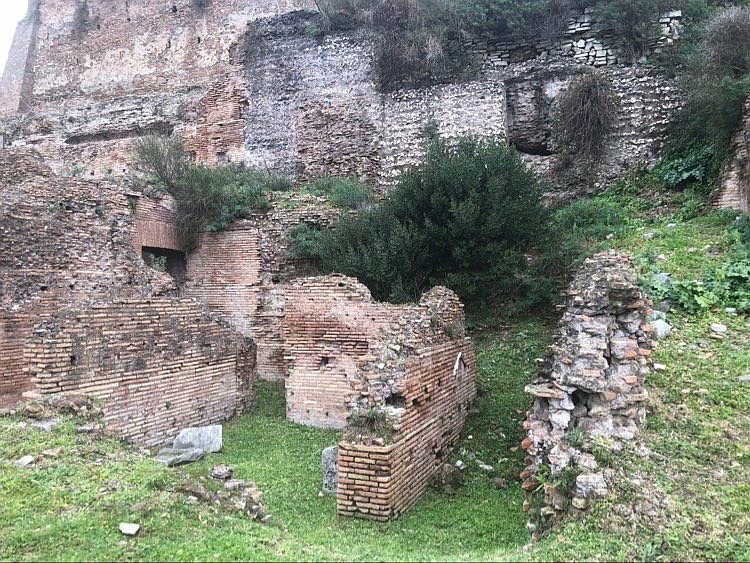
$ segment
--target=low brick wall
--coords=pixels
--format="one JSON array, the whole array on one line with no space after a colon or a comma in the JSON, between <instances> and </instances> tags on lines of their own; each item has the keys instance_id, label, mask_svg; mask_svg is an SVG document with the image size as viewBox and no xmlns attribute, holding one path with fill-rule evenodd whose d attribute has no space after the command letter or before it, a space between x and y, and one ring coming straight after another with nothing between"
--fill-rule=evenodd
<instances>
[{"instance_id":1,"label":"low brick wall","mask_svg":"<svg viewBox=\"0 0 750 563\"><path fill-rule=\"evenodd\" d=\"M451 342L425 349L407 363L405 380L404 407L394 427L394 443L383 446L358 444L343 441L339 444L337 508L339 514L383 521L399 516L408 510L420 499L433 476L448 457L463 427L470 403L476 395L475 373L476 363L473 348L468 340Z\"/></svg>"},{"instance_id":2,"label":"low brick wall","mask_svg":"<svg viewBox=\"0 0 750 563\"><path fill-rule=\"evenodd\" d=\"M192 300L165 297L139 300L119 300L61 312L37 326L24 351L24 359L40 393L44 395L72 392L85 394L103 401L106 431L140 445L162 444L184 427L217 423L243 411L254 403L254 346Z\"/></svg>"}]
</instances>

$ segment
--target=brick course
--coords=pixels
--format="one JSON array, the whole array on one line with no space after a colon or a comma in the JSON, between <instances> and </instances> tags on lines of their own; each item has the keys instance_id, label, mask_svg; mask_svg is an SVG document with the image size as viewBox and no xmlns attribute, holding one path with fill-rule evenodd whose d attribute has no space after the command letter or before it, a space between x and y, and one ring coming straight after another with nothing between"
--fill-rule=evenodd
<instances>
[{"instance_id":1,"label":"brick course","mask_svg":"<svg viewBox=\"0 0 750 563\"><path fill-rule=\"evenodd\" d=\"M64 310L38 325L24 350L24 360L40 394L81 393L102 400L106 428L109 433L142 445L161 444L187 426L218 423L254 405L254 349L252 344L220 322L192 300L162 297L142 300L120 300L96 304L80 309Z\"/></svg>"}]
</instances>

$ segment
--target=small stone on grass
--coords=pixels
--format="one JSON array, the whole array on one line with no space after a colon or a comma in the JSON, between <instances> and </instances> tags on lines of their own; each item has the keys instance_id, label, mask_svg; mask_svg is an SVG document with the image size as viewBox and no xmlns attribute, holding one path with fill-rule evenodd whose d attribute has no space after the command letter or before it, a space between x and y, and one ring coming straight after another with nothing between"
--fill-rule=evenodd
<instances>
[{"instance_id":1,"label":"small stone on grass","mask_svg":"<svg viewBox=\"0 0 750 563\"><path fill-rule=\"evenodd\" d=\"M140 525L135 523L123 523L125 522L119 524L119 531L124 535L129 536L133 536L137 535L140 529Z\"/></svg>"}]
</instances>

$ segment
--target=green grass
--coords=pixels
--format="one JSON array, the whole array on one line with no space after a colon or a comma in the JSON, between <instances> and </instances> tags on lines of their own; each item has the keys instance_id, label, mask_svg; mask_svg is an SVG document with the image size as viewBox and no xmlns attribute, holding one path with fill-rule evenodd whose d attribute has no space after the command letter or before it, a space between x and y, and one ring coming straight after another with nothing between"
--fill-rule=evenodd
<instances>
[{"instance_id":1,"label":"green grass","mask_svg":"<svg viewBox=\"0 0 750 563\"><path fill-rule=\"evenodd\" d=\"M238 418L226 425L224 451L184 468L168 469L114 440L94 440L76 433L72 420L49 433L27 427L19 428L19 418L0 418L0 488L4 501L0 511L0 560L225 560L230 559L313 560L469 560L508 557L509 550L520 548L528 541L519 483L512 482L507 490L492 489L490 479L498 473L511 478L520 468L518 456L490 456L496 433L509 436L506 445L517 442L525 399L521 390L530 371L502 358L507 348L489 340L479 346L486 382L491 383L493 366L504 368L499 378L514 389L513 397L503 405L503 416L487 428L474 419L472 440L465 439L461 450L483 456L499 469L490 475L467 459L467 484L452 496L431 488L413 511L388 525L335 517L335 498L319 495L321 483L320 450L337 442L338 433L295 425L284 420L283 389L270 384L259 385L259 411ZM196 479L216 488L206 477L210 467L221 462L233 466L236 478L253 480L264 492L267 511L274 516L271 525L263 526L237 514L225 513L206 503L192 503L174 488L186 479ZM11 462L28 453L38 456L42 450L61 445L67 451L60 459L42 458L35 468L14 469ZM139 522L143 527L137 538L126 539L118 533L119 521ZM530 354L518 356L525 363Z\"/></svg>"}]
</instances>

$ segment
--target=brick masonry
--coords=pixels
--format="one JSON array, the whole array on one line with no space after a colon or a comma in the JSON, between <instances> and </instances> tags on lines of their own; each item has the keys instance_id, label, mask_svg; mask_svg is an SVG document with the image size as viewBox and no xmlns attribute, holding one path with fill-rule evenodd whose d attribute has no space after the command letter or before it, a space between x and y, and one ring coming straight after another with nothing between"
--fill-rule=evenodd
<instances>
[{"instance_id":1,"label":"brick masonry","mask_svg":"<svg viewBox=\"0 0 750 563\"><path fill-rule=\"evenodd\" d=\"M35 151L25 148L0 149L0 403L3 408L12 407L26 395L83 392L103 400L107 431L140 444L164 441L181 426L219 421L245 409L254 401L255 345L230 329L192 299L167 297L177 291L173 278L147 267L140 258L141 246L175 247L174 233L164 221L172 213L169 202L137 198L118 185L101 180L59 176L50 170Z\"/></svg>"},{"instance_id":2,"label":"brick masonry","mask_svg":"<svg viewBox=\"0 0 750 563\"><path fill-rule=\"evenodd\" d=\"M105 427L109 433L141 445L162 444L186 427L219 423L252 406L254 402L254 346L211 315L193 300L162 297L136 300L116 300L58 312L34 328L33 337L24 349L24 360L40 394L80 393L102 400Z\"/></svg>"},{"instance_id":3,"label":"brick masonry","mask_svg":"<svg viewBox=\"0 0 750 563\"><path fill-rule=\"evenodd\" d=\"M283 328L287 351L288 375L286 381L287 417L295 422L320 427L345 429L345 439L339 444L337 504L339 514L379 520L394 518L411 508L421 496L433 475L448 456L463 427L469 404L476 394L476 364L472 345L464 336L462 306L455 295L447 289L438 287L425 294L418 305L391 305L374 302L367 288L353 279L340 275L292 280L286 290L286 313ZM380 413L387 421L389 437L378 437L362 420L374 412Z\"/></svg>"},{"instance_id":4,"label":"brick masonry","mask_svg":"<svg viewBox=\"0 0 750 563\"><path fill-rule=\"evenodd\" d=\"M670 111L679 104L680 93L673 82L642 66L625 64L628 56L605 35L599 33L589 11L571 20L565 38L555 43L541 40L525 44L490 43L478 37L466 42L478 63L475 81L379 93L373 80L373 41L364 33L313 35L307 32L319 24L313 1L293 0L273 3L215 0L201 10L187 0L157 6L139 2L124 4L110 0L89 0L84 11L63 0L33 0L29 19L19 27L13 56L3 80L0 116L7 144L32 143L56 171L78 163L93 178L127 173L132 161L132 138L149 131L177 131L185 137L188 149L198 160L209 163L231 162L280 172L301 183L320 175L356 176L386 193L402 172L421 162L432 130L449 139L463 133L510 140L538 172L555 180L556 190L566 196L599 189L629 165L654 162ZM562 169L550 139L550 112L560 91L575 77L597 66L612 79L622 107L618 126L592 175ZM661 32L645 53L656 52L678 38L681 13L671 12L660 18Z\"/></svg>"}]
</instances>

